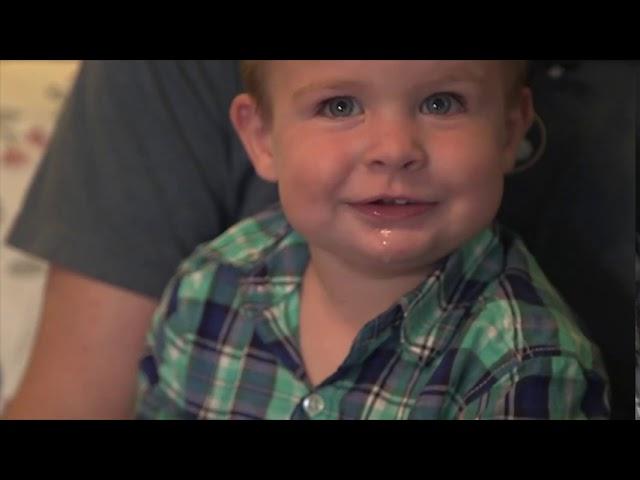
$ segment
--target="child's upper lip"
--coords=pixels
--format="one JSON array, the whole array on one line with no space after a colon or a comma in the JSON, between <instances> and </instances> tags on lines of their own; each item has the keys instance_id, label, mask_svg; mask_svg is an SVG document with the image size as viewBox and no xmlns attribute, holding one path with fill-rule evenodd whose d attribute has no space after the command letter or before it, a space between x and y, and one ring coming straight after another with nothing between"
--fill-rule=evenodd
<instances>
[{"instance_id":1,"label":"child's upper lip","mask_svg":"<svg viewBox=\"0 0 640 480\"><path fill-rule=\"evenodd\" d=\"M391 194L382 194L373 196L360 200L354 201L348 203L357 204L366 204L375 202L384 201L403 200L409 203L429 203L431 204L438 203L432 200L424 199L408 194Z\"/></svg>"}]
</instances>

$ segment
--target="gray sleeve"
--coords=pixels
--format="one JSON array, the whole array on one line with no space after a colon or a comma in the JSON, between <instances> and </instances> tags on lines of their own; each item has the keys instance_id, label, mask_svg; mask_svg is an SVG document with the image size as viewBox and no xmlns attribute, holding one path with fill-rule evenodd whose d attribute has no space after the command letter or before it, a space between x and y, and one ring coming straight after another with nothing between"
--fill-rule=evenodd
<instances>
[{"instance_id":1,"label":"gray sleeve","mask_svg":"<svg viewBox=\"0 0 640 480\"><path fill-rule=\"evenodd\" d=\"M85 275L157 298L181 259L189 254L198 244L215 237L240 218L255 211L276 199L275 187L258 180L228 120L229 103L240 88L236 61L97 61L83 63L74 87L63 108L49 146L8 238L11 245Z\"/></svg>"}]
</instances>

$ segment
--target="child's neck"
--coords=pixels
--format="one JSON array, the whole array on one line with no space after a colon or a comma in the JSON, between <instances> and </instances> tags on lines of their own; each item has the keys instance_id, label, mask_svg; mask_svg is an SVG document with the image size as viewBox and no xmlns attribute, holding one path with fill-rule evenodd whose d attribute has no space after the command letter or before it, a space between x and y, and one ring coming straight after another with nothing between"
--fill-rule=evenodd
<instances>
[{"instance_id":1,"label":"child's neck","mask_svg":"<svg viewBox=\"0 0 640 480\"><path fill-rule=\"evenodd\" d=\"M369 321L387 309L403 295L417 286L427 275L429 271L417 271L404 275L377 277L370 272L362 271L327 253L310 248L311 258L303 277L300 314L300 347L307 377L313 385L317 385L334 372L345 359L360 329Z\"/></svg>"},{"instance_id":2,"label":"child's neck","mask_svg":"<svg viewBox=\"0 0 640 480\"><path fill-rule=\"evenodd\" d=\"M383 312L396 302L404 295L420 284L430 272L428 268L391 276L375 276L370 273L359 269L324 251L311 249L311 258L303 279L303 293L316 307L335 318L359 328L379 314Z\"/></svg>"}]
</instances>

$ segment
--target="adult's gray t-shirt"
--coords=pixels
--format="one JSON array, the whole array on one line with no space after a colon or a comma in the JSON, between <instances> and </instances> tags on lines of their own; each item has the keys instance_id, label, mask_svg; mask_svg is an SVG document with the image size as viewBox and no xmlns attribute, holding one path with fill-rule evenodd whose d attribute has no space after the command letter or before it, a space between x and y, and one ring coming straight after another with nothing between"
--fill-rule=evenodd
<instances>
[{"instance_id":1,"label":"adult's gray t-shirt","mask_svg":"<svg viewBox=\"0 0 640 480\"><path fill-rule=\"evenodd\" d=\"M242 87L236 61L87 61L82 64L75 84L63 108L49 146L8 239L10 244L72 270L158 299L180 261L199 244L217 236L238 219L256 212L277 199L276 187L257 178L228 118L229 103Z\"/></svg>"}]
</instances>

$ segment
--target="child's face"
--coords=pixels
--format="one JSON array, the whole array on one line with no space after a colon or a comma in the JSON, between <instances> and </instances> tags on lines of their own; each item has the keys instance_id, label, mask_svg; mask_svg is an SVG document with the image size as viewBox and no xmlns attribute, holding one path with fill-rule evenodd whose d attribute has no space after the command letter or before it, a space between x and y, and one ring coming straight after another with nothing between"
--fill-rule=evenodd
<instances>
[{"instance_id":1,"label":"child's face","mask_svg":"<svg viewBox=\"0 0 640 480\"><path fill-rule=\"evenodd\" d=\"M428 269L432 264L464 243L492 222L501 201L504 174L512 168L518 146L530 124L532 113L530 93L525 88L514 103L507 103L508 79L503 61L275 61L268 64L267 92L271 108L271 118L267 123L256 112L249 96L239 96L232 106L231 117L260 176L278 183L281 202L290 224L306 238L312 248L332 255L369 272L381 276ZM381 200L409 200L409 205L380 205Z\"/></svg>"}]
</instances>

